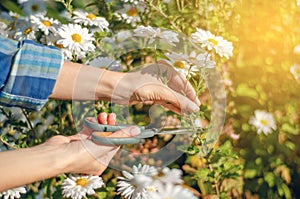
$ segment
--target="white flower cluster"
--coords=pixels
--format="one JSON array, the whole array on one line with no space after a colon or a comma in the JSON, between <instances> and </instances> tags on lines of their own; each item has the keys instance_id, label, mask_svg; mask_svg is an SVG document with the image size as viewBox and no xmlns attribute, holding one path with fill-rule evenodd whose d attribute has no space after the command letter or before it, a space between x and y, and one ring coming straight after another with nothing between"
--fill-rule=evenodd
<instances>
[{"instance_id":1,"label":"white flower cluster","mask_svg":"<svg viewBox=\"0 0 300 199\"><path fill-rule=\"evenodd\" d=\"M95 51L94 36L94 32L109 31L109 24L107 20L92 13L88 13L82 10L75 10L70 18L71 22L64 24L57 20L46 16L44 11L34 12L30 12L28 16L24 17L19 16L13 13L2 13L0 18L10 22L7 24L1 22L0 27L0 34L20 41L22 40L29 39L37 41L43 44L56 46L62 50L66 59L75 61L86 57L87 53ZM46 3L43 1L27 1L22 3L24 10L27 3L31 2Z\"/></svg>"},{"instance_id":2,"label":"white flower cluster","mask_svg":"<svg viewBox=\"0 0 300 199\"><path fill-rule=\"evenodd\" d=\"M233 53L233 46L231 42L225 40L220 36L216 36L209 31L206 31L202 29L198 28L197 27L197 31L191 35L193 42L198 43L202 46L200 47L207 48L208 51L214 50L220 57L224 57L228 59L229 59L230 55L231 57Z\"/></svg>"},{"instance_id":3,"label":"white flower cluster","mask_svg":"<svg viewBox=\"0 0 300 199\"><path fill-rule=\"evenodd\" d=\"M207 31L197 28L197 31L191 35L192 41L196 44L200 44L200 46L204 52L200 53L193 51L187 54L181 53L169 52L171 53L165 53L167 63L175 67L175 69L181 72L186 75L190 73L197 72L202 68L214 68L216 64L211 58L211 51L215 51L220 57L224 57L228 59L233 53L233 46L231 42L225 40L220 36L214 36L211 32ZM140 37L149 38L149 44L156 42L158 42L176 47L176 44L180 42L178 34L174 32L169 30L163 31L159 28L155 28L150 26L139 26L132 31L134 32L133 36Z\"/></svg>"},{"instance_id":4,"label":"white flower cluster","mask_svg":"<svg viewBox=\"0 0 300 199\"><path fill-rule=\"evenodd\" d=\"M190 191L182 187L181 185L183 181L181 178L182 174L182 171L178 169L170 169L166 167L164 168L158 169L152 166L139 164L138 166L133 166L133 170L132 173L126 171L122 171L123 177L118 177L117 189L118 193L126 198L131 199L161 199L165 198L182 199L188 198L191 199L196 199L197 197Z\"/></svg>"},{"instance_id":5,"label":"white flower cluster","mask_svg":"<svg viewBox=\"0 0 300 199\"><path fill-rule=\"evenodd\" d=\"M300 78L300 65L295 63L295 64L292 65L290 69L291 74L293 75L296 80L299 80Z\"/></svg>"},{"instance_id":6,"label":"white flower cluster","mask_svg":"<svg viewBox=\"0 0 300 199\"><path fill-rule=\"evenodd\" d=\"M186 76L190 73L197 72L202 68L211 68L215 67L215 62L211 60L210 55L211 54L206 53L202 53L198 54L194 51L192 51L189 55L181 53L180 54L172 52L171 53L167 53L165 54L168 59L167 62L168 63L173 66L178 71L182 73Z\"/></svg>"},{"instance_id":7,"label":"white flower cluster","mask_svg":"<svg viewBox=\"0 0 300 199\"><path fill-rule=\"evenodd\" d=\"M84 175L80 175L76 176L71 176L65 179L62 184L62 192L63 196L67 198L78 199L86 198L86 195L90 195L95 194L95 189L101 188L104 184L102 178L98 176Z\"/></svg>"},{"instance_id":8,"label":"white flower cluster","mask_svg":"<svg viewBox=\"0 0 300 199\"><path fill-rule=\"evenodd\" d=\"M0 194L0 198L7 199L13 199L17 198L15 199L21 198L21 194L25 194L26 192L26 191L25 187L18 187L16 188L11 189L1 192Z\"/></svg>"},{"instance_id":9,"label":"white flower cluster","mask_svg":"<svg viewBox=\"0 0 300 199\"><path fill-rule=\"evenodd\" d=\"M118 9L114 14L114 15L119 21L123 21L127 24L131 25L132 26L136 26L140 21L141 23L140 13L144 13L147 12L147 8L143 2L137 1L132 1L135 3L129 4L124 4L122 8Z\"/></svg>"},{"instance_id":10,"label":"white flower cluster","mask_svg":"<svg viewBox=\"0 0 300 199\"><path fill-rule=\"evenodd\" d=\"M262 110L257 110L253 113L255 113L255 116L252 116L250 119L249 123L256 127L257 129L257 133L259 134L263 133L266 135L267 135L273 132L272 131L277 129L276 125L275 120L272 114Z\"/></svg>"}]
</instances>

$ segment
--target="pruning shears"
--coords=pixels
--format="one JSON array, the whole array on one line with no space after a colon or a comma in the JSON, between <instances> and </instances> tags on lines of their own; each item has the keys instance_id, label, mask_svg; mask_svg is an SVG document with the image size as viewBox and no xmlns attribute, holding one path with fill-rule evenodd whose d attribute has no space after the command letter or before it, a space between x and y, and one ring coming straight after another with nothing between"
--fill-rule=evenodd
<instances>
[{"instance_id":1,"label":"pruning shears","mask_svg":"<svg viewBox=\"0 0 300 199\"><path fill-rule=\"evenodd\" d=\"M93 122L90 121L86 118L84 121L84 125L89 128L93 129L94 131L91 136L92 141L99 144L106 145L115 145L136 144L138 143L143 139L152 137L156 135L170 135L187 134L191 134L199 132L199 130L203 131L203 128L195 128L197 129L180 127L178 128L164 128L160 129L154 128L147 129L143 126L138 126L139 129L140 127L141 132L140 134L134 137L107 137L112 134L116 131L121 130L124 128L129 127L128 125L106 125Z\"/></svg>"}]
</instances>

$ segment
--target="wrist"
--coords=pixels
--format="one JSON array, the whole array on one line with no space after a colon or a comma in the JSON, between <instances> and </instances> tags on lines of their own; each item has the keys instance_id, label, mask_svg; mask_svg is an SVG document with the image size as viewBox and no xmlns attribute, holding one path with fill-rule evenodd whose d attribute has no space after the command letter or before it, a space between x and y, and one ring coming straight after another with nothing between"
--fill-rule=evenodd
<instances>
[{"instance_id":1,"label":"wrist","mask_svg":"<svg viewBox=\"0 0 300 199\"><path fill-rule=\"evenodd\" d=\"M103 100L110 101L113 97L115 88L123 77L124 75L124 73L118 72L113 71L103 70L102 76L100 77L96 90L96 96L98 100Z\"/></svg>"},{"instance_id":2,"label":"wrist","mask_svg":"<svg viewBox=\"0 0 300 199\"><path fill-rule=\"evenodd\" d=\"M49 145L46 143L39 146L33 148L33 150L34 150L38 151L36 152L42 154L46 154L47 157L45 157L44 165L46 168L50 166L48 165L52 165L49 167L52 168L48 173L52 175L46 176L46 178L56 176L65 173L65 172L67 169L69 154L66 153L65 146L67 144L53 145Z\"/></svg>"}]
</instances>

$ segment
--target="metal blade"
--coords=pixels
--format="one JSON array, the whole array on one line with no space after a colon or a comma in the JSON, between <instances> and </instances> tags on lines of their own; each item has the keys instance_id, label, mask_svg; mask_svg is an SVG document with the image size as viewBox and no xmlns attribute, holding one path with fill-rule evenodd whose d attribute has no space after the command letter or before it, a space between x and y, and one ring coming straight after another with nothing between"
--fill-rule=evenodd
<instances>
[{"instance_id":1,"label":"metal blade","mask_svg":"<svg viewBox=\"0 0 300 199\"><path fill-rule=\"evenodd\" d=\"M197 128L196 131L194 129L190 128L176 128L172 129L164 129L158 130L156 129L154 134L157 135L161 135L172 134L176 135L177 134L191 134L199 132L199 130L203 131L205 129L201 128Z\"/></svg>"}]
</instances>

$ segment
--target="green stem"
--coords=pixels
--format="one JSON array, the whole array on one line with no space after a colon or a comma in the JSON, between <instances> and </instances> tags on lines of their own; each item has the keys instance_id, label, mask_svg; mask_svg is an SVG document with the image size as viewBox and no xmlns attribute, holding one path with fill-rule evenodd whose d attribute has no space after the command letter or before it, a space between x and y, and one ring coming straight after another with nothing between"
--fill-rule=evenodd
<instances>
[{"instance_id":1,"label":"green stem","mask_svg":"<svg viewBox=\"0 0 300 199\"><path fill-rule=\"evenodd\" d=\"M36 139L38 139L39 142L40 140L38 138L37 133L30 120L26 111L24 110L26 109L21 109L23 114L25 117L31 131L32 131L33 135Z\"/></svg>"},{"instance_id":2,"label":"green stem","mask_svg":"<svg viewBox=\"0 0 300 199\"><path fill-rule=\"evenodd\" d=\"M201 191L201 195L207 195L207 193L203 180L199 179L197 182L200 190Z\"/></svg>"},{"instance_id":3,"label":"green stem","mask_svg":"<svg viewBox=\"0 0 300 199\"><path fill-rule=\"evenodd\" d=\"M220 194L219 187L219 185L218 181L215 176L214 181L214 185L216 192L217 196L221 195ZM209 163L209 168L212 173L213 171L213 169L211 165Z\"/></svg>"},{"instance_id":4,"label":"green stem","mask_svg":"<svg viewBox=\"0 0 300 199\"><path fill-rule=\"evenodd\" d=\"M12 145L3 139L3 136L0 136L0 141L7 146L13 149L18 149L18 147Z\"/></svg>"}]
</instances>

